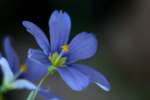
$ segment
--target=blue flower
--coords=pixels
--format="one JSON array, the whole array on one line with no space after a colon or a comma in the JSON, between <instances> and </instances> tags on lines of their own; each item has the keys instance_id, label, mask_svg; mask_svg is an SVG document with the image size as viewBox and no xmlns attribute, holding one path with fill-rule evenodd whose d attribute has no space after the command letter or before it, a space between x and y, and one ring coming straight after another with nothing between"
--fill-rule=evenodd
<instances>
[{"instance_id":1,"label":"blue flower","mask_svg":"<svg viewBox=\"0 0 150 100\"><path fill-rule=\"evenodd\" d=\"M32 90L36 88L36 86L34 84L27 80L23 79L16 79L16 78L11 69L10 68L10 67L7 61L4 57L0 57L0 65L4 75L3 81L0 91L3 92L4 92L15 89L25 89Z\"/></svg>"},{"instance_id":2,"label":"blue flower","mask_svg":"<svg viewBox=\"0 0 150 100\"><path fill-rule=\"evenodd\" d=\"M41 49L42 50L36 49L30 49L28 52L28 57L32 60L40 64L38 70L37 67L36 69L37 65L34 70L37 70L37 75L39 77L43 77L44 73L48 70L52 75L56 70L69 87L76 91L80 91L87 87L90 83L95 83L101 88L106 91L110 91L110 85L106 78L99 72L90 67L86 65L78 64L75 63L78 61L87 59L91 57L96 53L97 47L97 41L95 37L92 33L84 32L79 33L79 34L72 39L71 42L68 42L71 28L71 23L69 15L65 12L59 11L54 11L51 16L49 20L49 25L50 41L47 39L44 33L38 26L31 22L27 21L23 21L23 25L27 30L27 31L33 35L37 43ZM41 64L44 66L40 66Z\"/></svg>"},{"instance_id":3,"label":"blue flower","mask_svg":"<svg viewBox=\"0 0 150 100\"><path fill-rule=\"evenodd\" d=\"M37 87L34 83L28 80L29 78L30 77L30 79L34 79L31 77L35 77L33 76L34 72L31 72L31 70L29 71L33 74L29 74L28 70L30 70L27 68L33 67L29 65L32 65L37 66L37 64L33 62L32 62L28 59L26 59L25 64L21 65L20 65L18 57L15 51L10 42L9 36L8 38L7 36L4 40L4 45L3 43L5 54L6 54L6 58L2 57L1 53L0 56L0 66L2 70L4 78L3 79L3 83L0 89L0 92L5 92L16 89L22 89L31 90L31 91L36 89ZM45 99L46 100L53 100L55 98L57 100L59 100L57 96L54 95L51 91L44 89L41 88L39 91L39 94L43 96ZM7 61L6 59L7 57ZM32 75L30 76L28 75Z\"/></svg>"}]
</instances>

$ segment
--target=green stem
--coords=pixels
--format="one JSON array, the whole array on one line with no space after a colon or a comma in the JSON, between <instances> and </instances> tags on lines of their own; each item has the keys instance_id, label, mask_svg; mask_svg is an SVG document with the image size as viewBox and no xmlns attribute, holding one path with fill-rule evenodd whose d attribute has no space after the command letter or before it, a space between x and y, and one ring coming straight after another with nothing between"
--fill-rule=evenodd
<instances>
[{"instance_id":1,"label":"green stem","mask_svg":"<svg viewBox=\"0 0 150 100\"><path fill-rule=\"evenodd\" d=\"M46 79L48 77L50 73L48 72L41 80L37 86L37 88L31 92L30 93L28 97L27 96L27 100L35 100L36 96L37 96L38 92L39 91L41 86Z\"/></svg>"}]
</instances>

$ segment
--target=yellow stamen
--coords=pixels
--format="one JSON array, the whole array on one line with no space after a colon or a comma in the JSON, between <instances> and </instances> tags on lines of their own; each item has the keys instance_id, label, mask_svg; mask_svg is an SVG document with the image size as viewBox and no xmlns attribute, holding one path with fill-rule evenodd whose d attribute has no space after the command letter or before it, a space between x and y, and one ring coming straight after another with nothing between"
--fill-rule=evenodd
<instances>
[{"instance_id":1,"label":"yellow stamen","mask_svg":"<svg viewBox=\"0 0 150 100\"><path fill-rule=\"evenodd\" d=\"M26 65L24 64L22 65L21 66L20 71L23 72L27 72L28 69Z\"/></svg>"},{"instance_id":2,"label":"yellow stamen","mask_svg":"<svg viewBox=\"0 0 150 100\"><path fill-rule=\"evenodd\" d=\"M68 52L69 50L69 46L66 44L62 45L61 47L64 52Z\"/></svg>"}]
</instances>

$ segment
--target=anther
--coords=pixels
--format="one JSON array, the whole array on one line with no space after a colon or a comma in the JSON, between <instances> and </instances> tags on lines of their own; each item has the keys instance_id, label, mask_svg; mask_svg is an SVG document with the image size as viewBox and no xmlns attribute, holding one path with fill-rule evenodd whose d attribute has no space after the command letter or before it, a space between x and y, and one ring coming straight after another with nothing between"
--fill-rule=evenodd
<instances>
[{"instance_id":1,"label":"anther","mask_svg":"<svg viewBox=\"0 0 150 100\"><path fill-rule=\"evenodd\" d=\"M66 44L65 44L61 46L62 51L66 53L67 52L69 51L69 46Z\"/></svg>"},{"instance_id":2,"label":"anther","mask_svg":"<svg viewBox=\"0 0 150 100\"><path fill-rule=\"evenodd\" d=\"M26 72L28 69L26 65L24 64L22 65L21 66L20 71L22 72Z\"/></svg>"}]
</instances>

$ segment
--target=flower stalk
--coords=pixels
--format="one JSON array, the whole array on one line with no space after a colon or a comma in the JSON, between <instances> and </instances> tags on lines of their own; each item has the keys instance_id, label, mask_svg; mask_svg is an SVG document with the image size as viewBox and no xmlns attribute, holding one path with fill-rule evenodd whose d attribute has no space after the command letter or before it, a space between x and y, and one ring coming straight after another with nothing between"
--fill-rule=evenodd
<instances>
[{"instance_id":1,"label":"flower stalk","mask_svg":"<svg viewBox=\"0 0 150 100\"><path fill-rule=\"evenodd\" d=\"M50 66L48 69L48 73L42 78L38 84L36 89L30 92L26 100L35 100L36 97L40 89L40 88L45 81L46 81L47 78L51 73L52 75L55 68L54 66Z\"/></svg>"}]
</instances>

